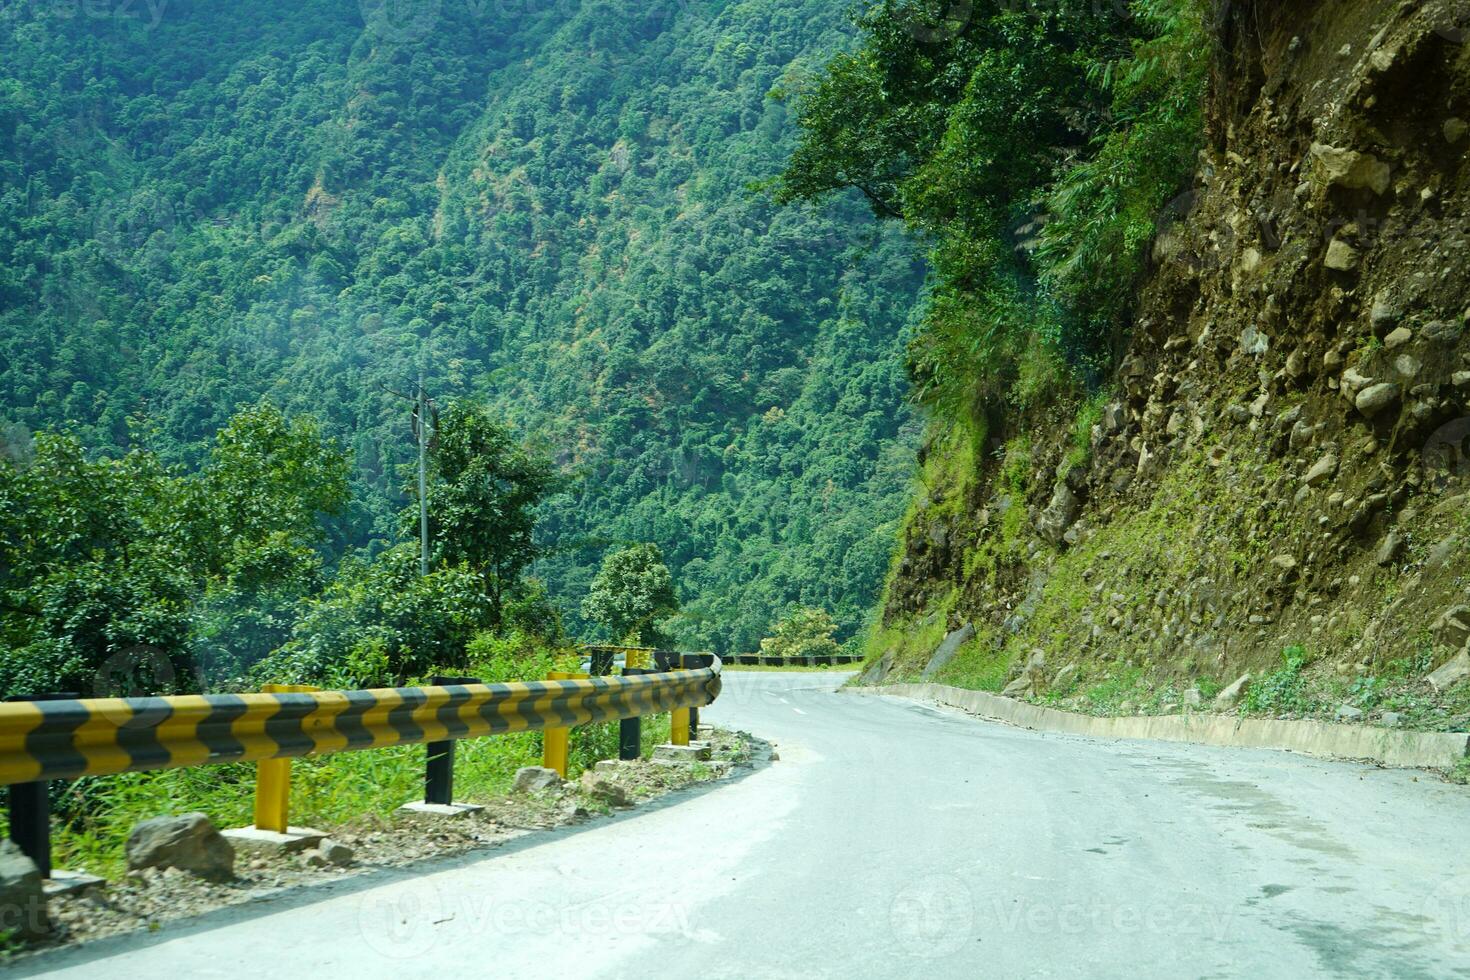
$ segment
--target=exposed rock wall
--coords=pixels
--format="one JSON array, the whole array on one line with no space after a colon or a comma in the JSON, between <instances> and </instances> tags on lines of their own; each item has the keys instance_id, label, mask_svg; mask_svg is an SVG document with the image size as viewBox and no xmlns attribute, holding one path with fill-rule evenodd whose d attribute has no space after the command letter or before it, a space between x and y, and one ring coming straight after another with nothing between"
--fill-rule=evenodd
<instances>
[{"instance_id":1,"label":"exposed rock wall","mask_svg":"<svg viewBox=\"0 0 1470 980\"><path fill-rule=\"evenodd\" d=\"M978 686L999 686L1042 650L1048 663L1096 681L1120 663L1161 678L1227 680L1278 663L1283 647L1300 645L1338 675L1425 673L1449 658L1465 640L1444 618L1470 600L1470 162L1470 4L1324 0L1317 2L1225 4L1208 137L1193 187L1177 201L1156 243L1131 340L1106 403L1083 417L1086 446L1075 445L1074 403L992 421L980 451L959 452L938 439L928 454L951 454L954 472L929 486L911 521L883 616L897 674L923 669L934 637L972 623L977 635L953 667Z\"/></svg>"}]
</instances>

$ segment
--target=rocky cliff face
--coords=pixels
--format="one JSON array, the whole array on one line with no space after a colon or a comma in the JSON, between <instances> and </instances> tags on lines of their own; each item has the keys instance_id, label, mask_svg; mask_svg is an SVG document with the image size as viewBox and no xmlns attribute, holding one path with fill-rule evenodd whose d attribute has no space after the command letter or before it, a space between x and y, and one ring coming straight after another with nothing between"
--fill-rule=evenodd
<instances>
[{"instance_id":1,"label":"rocky cliff face","mask_svg":"<svg viewBox=\"0 0 1470 980\"><path fill-rule=\"evenodd\" d=\"M1470 164L1470 11L1464 3L1339 0L1278 4L1261 1L1227 7L1205 148L1194 183L1157 239L1127 354L1103 398L994 419L976 446L957 433L942 434L928 449L926 490L909 523L868 676L928 673L936 679L1070 701L1099 710L1155 710L1214 698L1286 714L1357 709L1374 718L1438 728L1470 722L1470 695L1457 698L1454 663L1429 685L1424 676L1459 655L1470 635ZM975 632L941 663L931 661L940 640L963 627Z\"/></svg>"}]
</instances>

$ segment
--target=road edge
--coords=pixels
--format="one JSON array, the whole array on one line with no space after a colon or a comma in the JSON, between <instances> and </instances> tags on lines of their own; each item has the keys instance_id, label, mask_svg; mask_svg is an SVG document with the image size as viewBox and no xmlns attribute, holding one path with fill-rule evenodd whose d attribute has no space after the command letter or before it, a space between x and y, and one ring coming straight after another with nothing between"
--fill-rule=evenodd
<instances>
[{"instance_id":1,"label":"road edge","mask_svg":"<svg viewBox=\"0 0 1470 980\"><path fill-rule=\"evenodd\" d=\"M1168 741L1232 747L1278 749L1331 759L1369 761L1385 766L1403 768L1451 769L1470 755L1470 734L1414 732L1307 720L1262 719L1210 714L1116 717L1094 717L1028 703L990 693L928 683L839 688L842 693L895 696L935 704L981 718L1032 730L1095 737Z\"/></svg>"}]
</instances>

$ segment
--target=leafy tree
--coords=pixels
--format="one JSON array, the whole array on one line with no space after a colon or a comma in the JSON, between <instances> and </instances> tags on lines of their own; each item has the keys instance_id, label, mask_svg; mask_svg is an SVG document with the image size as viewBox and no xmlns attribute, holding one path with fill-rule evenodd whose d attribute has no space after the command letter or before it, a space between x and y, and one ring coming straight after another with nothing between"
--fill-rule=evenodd
<instances>
[{"instance_id":1,"label":"leafy tree","mask_svg":"<svg viewBox=\"0 0 1470 980\"><path fill-rule=\"evenodd\" d=\"M245 410L222 434L202 472L167 466L151 451L135 450L117 459L88 457L76 437L40 432L25 455L0 457L0 693L42 693L64 690L88 694L153 693L194 690L211 678L233 677L284 639L300 599L320 587L322 559L310 544L321 539L320 509L337 507L345 494L347 461L307 420L293 420L265 406Z\"/></svg>"},{"instance_id":2,"label":"leafy tree","mask_svg":"<svg viewBox=\"0 0 1470 980\"><path fill-rule=\"evenodd\" d=\"M349 561L321 596L308 601L287 642L253 670L257 682L309 683L348 687L402 684L438 670L457 671L465 668L467 644L489 624L491 612L480 575L463 565L439 566L427 576L420 575L416 546L405 542L369 562Z\"/></svg>"},{"instance_id":3,"label":"leafy tree","mask_svg":"<svg viewBox=\"0 0 1470 980\"><path fill-rule=\"evenodd\" d=\"M645 543L618 550L607 555L582 604L582 613L588 619L604 627L617 642L658 645L662 637L656 625L657 620L669 617L678 611L679 605L670 572L657 545Z\"/></svg>"},{"instance_id":4,"label":"leafy tree","mask_svg":"<svg viewBox=\"0 0 1470 980\"><path fill-rule=\"evenodd\" d=\"M201 481L211 512L211 527L217 534L215 554L231 565L253 565L259 574L269 576L276 563L242 560L241 554L266 545L315 546L326 540L322 517L340 513L350 498L348 455L333 441L326 438L317 419L304 415L289 419L271 403L262 402L238 411L216 436Z\"/></svg>"},{"instance_id":5,"label":"leafy tree","mask_svg":"<svg viewBox=\"0 0 1470 980\"><path fill-rule=\"evenodd\" d=\"M761 650L764 655L797 658L835 655L841 653L841 647L833 638L838 625L824 609L805 607L796 610L777 624L771 637L761 640Z\"/></svg>"},{"instance_id":6,"label":"leafy tree","mask_svg":"<svg viewBox=\"0 0 1470 980\"><path fill-rule=\"evenodd\" d=\"M537 518L536 507L563 482L550 460L527 449L480 404L459 399L440 417L431 455L427 498L432 559L436 564L467 567L481 577L493 622L500 623L507 593L513 590L520 574L538 554L534 534ZM403 512L404 536L417 535L419 518L417 506Z\"/></svg>"},{"instance_id":7,"label":"leafy tree","mask_svg":"<svg viewBox=\"0 0 1470 980\"><path fill-rule=\"evenodd\" d=\"M899 219L929 242L936 276L923 328L909 344L909 368L920 397L952 420L1050 386L1068 364L1084 377L1095 372L1114 349L1159 211L1188 173L1201 138L1201 108L1208 51L1205 0L1134 0L1129 4L1021 4L984 0L962 6L928 0L877 0L857 15L861 39L856 51L836 55L813 84L799 91L800 140L775 188L780 202L811 200L846 188L861 191L879 217Z\"/></svg>"}]
</instances>

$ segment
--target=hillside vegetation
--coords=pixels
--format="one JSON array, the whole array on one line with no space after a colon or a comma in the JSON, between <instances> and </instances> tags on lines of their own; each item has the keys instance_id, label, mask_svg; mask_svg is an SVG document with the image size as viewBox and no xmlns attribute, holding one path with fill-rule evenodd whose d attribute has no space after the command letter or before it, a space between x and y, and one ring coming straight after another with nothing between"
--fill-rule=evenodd
<instances>
[{"instance_id":1,"label":"hillside vegetation","mask_svg":"<svg viewBox=\"0 0 1470 980\"><path fill-rule=\"evenodd\" d=\"M1470 113L1470 15L1460 3L1208 3L1138 0L1128 10L1075 15L981 4L963 25L912 30L917 4L882 3L866 24L858 55L839 57L803 113L804 140L783 180L794 198L861 181L876 207L931 235L939 285L909 358L935 421L921 454L924 484L908 515L879 625L870 633L867 680L921 677L1099 712L1243 711L1457 731L1470 726L1470 311L1466 311ZM1018 161L987 148L1014 118L1045 134Z\"/></svg>"},{"instance_id":2,"label":"hillside vegetation","mask_svg":"<svg viewBox=\"0 0 1470 980\"><path fill-rule=\"evenodd\" d=\"M146 447L163 463L200 467L217 430L263 397L290 415L313 414L350 455L350 502L326 519L327 574L339 555L396 543L413 444L403 392L421 366L439 404L472 395L574 479L541 507L534 568L576 635L593 636L578 606L610 545L659 543L683 595L676 640L716 650L754 649L784 608L827 607L851 636L875 597L892 548L918 432L906 409L900 352L922 273L911 250L850 199L826 210L781 209L749 185L775 175L790 149L790 109L770 92L848 43L851 26L838 4L768 0L406 5L175 0L155 11L14 4L0 15L0 411L10 456L26 458L32 432L65 429L92 455Z\"/></svg>"}]
</instances>

